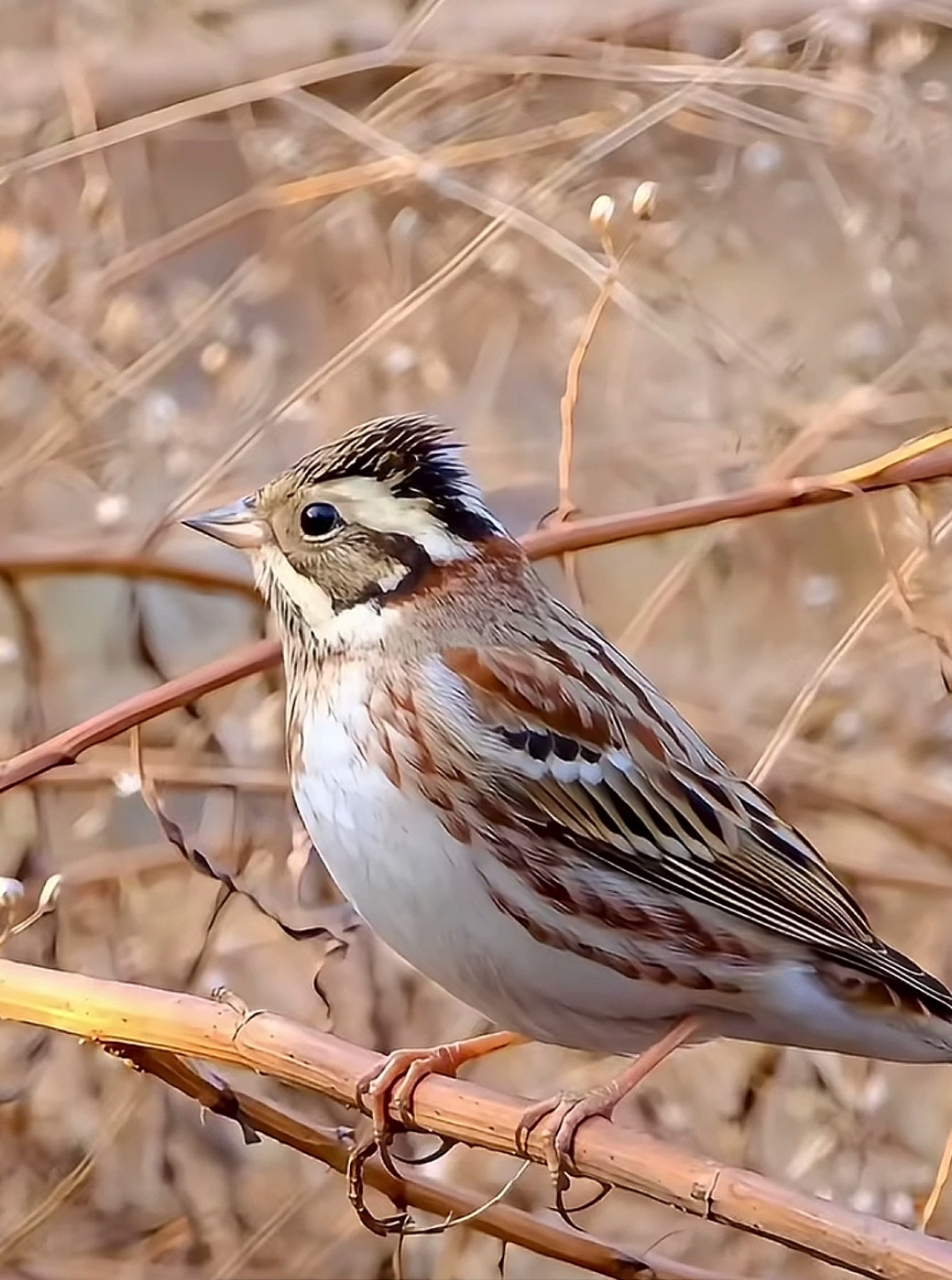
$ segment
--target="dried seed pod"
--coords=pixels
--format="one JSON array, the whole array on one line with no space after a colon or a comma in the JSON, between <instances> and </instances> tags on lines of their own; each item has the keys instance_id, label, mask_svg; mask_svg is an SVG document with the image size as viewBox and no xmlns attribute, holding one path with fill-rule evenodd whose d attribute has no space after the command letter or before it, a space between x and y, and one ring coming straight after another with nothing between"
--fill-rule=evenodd
<instances>
[{"instance_id":1,"label":"dried seed pod","mask_svg":"<svg viewBox=\"0 0 952 1280\"><path fill-rule=\"evenodd\" d=\"M589 215L590 224L599 236L606 236L615 211L615 202L609 194L599 194L592 203Z\"/></svg>"},{"instance_id":2,"label":"dried seed pod","mask_svg":"<svg viewBox=\"0 0 952 1280\"><path fill-rule=\"evenodd\" d=\"M640 220L648 220L653 216L656 207L659 189L658 182L646 180L639 183L632 198L631 209L634 216Z\"/></svg>"}]
</instances>

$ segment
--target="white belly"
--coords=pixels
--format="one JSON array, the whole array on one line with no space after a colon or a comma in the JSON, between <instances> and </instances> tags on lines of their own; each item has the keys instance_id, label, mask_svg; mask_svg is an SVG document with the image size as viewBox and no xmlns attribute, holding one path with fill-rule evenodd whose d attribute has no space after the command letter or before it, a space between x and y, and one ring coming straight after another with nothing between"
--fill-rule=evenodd
<instances>
[{"instance_id":1,"label":"white belly","mask_svg":"<svg viewBox=\"0 0 952 1280\"><path fill-rule=\"evenodd\" d=\"M455 919L461 894L472 897L477 888L463 848L434 823L423 806L402 794L379 768L367 762L347 731L334 720L313 721L305 731L306 780L297 782L294 792L296 804L314 844L342 894L351 902L366 922L396 951L416 967L447 986L456 969L466 967Z\"/></svg>"}]
</instances>

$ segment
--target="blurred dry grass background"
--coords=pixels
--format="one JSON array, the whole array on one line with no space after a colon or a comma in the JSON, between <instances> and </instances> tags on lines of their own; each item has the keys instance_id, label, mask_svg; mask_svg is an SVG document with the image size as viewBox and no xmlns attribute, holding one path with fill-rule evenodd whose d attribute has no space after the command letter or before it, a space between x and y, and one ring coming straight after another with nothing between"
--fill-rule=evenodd
<instances>
[{"instance_id":1,"label":"blurred dry grass background","mask_svg":"<svg viewBox=\"0 0 952 1280\"><path fill-rule=\"evenodd\" d=\"M350 423L386 413L430 409L454 422L495 507L519 533L566 499L586 514L608 513L858 462L951 419L952 54L945 6L739 4L578 6L448 0L410 13L382 0L271 5L265 0L0 0L0 755L261 635L266 621L245 593L206 594L151 581L23 573L20 562L85 552L138 552L241 575L238 558L167 523L182 506L236 495ZM542 570L641 663L738 769L750 769L803 688L809 692L764 785L848 877L882 934L948 980L952 977L952 711L942 678L948 623L952 490L946 485L587 552ZM500 1247L463 1229L394 1246L361 1230L336 1176L270 1143L244 1148L238 1130L68 1038L6 1026L0 1036L0 1274L50 1280L297 1276L473 1278L499 1275ZM205 992L222 982L243 998L380 1049L452 1038L477 1022L361 933L342 956L321 943L294 942L241 899L216 912L216 891L167 847L138 793L127 743L116 742L0 801L0 872L37 886L55 870L66 878L57 913L7 945L5 955L146 983ZM627 1123L903 1223L915 1221L952 1120L949 1073L720 1043L677 1055L631 1100ZM322 920L333 894L296 827L284 783L279 679L247 681L146 726L146 764L193 843L240 875L296 926ZM821 1277L832 1269L618 1193L581 1219L599 1235L750 1277ZM481 1078L533 1096L608 1075L611 1064L538 1047L484 1063ZM559 492L560 397L606 267L618 278L582 363L568 491ZM197 93L326 57L338 74L277 85L259 99L135 116ZM513 1173L509 1160L458 1149L433 1171L491 1193ZM884 603L821 679L813 675L884 586ZM509 1278L570 1274L514 1248L504 1259ZM510 1198L527 1207L550 1202L545 1172L530 1170ZM629 204L643 180L659 184L654 219L639 224ZM613 197L609 253L588 216L597 195ZM69 139L108 126L126 130L115 144L70 149ZM888 585L908 555L920 559L900 598ZM952 1197L945 1197L932 1229L952 1236Z\"/></svg>"}]
</instances>

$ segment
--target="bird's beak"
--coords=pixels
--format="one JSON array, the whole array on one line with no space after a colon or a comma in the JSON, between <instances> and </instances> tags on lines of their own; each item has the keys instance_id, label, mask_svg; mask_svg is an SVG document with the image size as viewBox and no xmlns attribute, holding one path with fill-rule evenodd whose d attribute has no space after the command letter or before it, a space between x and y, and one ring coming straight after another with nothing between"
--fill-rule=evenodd
<instances>
[{"instance_id":1,"label":"bird's beak","mask_svg":"<svg viewBox=\"0 0 952 1280\"><path fill-rule=\"evenodd\" d=\"M240 550L249 551L260 549L266 542L268 530L266 522L256 514L253 498L244 498L236 502L183 520L183 524Z\"/></svg>"}]
</instances>

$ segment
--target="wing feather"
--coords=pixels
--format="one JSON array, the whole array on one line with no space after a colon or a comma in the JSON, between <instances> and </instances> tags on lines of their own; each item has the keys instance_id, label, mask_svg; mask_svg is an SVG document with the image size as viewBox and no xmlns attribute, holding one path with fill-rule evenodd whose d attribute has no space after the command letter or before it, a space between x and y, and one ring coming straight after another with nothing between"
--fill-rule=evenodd
<instances>
[{"instance_id":1,"label":"wing feather","mask_svg":"<svg viewBox=\"0 0 952 1280\"><path fill-rule=\"evenodd\" d=\"M570 611L556 606L561 635L533 636L525 648L488 647L447 649L443 663L463 684L493 747L491 786L523 824L637 880L706 905L813 950L820 958L847 964L910 995L944 1016L952 1015L952 996L942 984L876 938L861 907L837 880L814 847L780 817L762 794L730 771L677 712L627 660Z\"/></svg>"}]
</instances>

